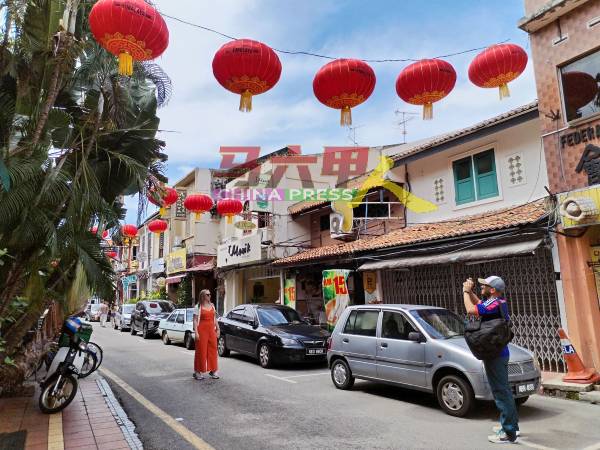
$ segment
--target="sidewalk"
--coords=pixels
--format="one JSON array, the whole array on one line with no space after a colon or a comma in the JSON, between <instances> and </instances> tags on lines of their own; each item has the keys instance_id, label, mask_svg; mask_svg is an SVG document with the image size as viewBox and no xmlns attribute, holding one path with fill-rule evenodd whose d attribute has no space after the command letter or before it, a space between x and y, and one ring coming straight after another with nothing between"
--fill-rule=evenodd
<instances>
[{"instance_id":1,"label":"sidewalk","mask_svg":"<svg viewBox=\"0 0 600 450\"><path fill-rule=\"evenodd\" d=\"M89 378L80 380L78 392L74 401L62 412L51 415L42 414L38 407L38 390L33 398L20 398L0 399L0 450L113 450L126 449L143 450L142 445L134 431L134 427L127 417L104 379L96 374L92 374Z\"/></svg>"}]
</instances>

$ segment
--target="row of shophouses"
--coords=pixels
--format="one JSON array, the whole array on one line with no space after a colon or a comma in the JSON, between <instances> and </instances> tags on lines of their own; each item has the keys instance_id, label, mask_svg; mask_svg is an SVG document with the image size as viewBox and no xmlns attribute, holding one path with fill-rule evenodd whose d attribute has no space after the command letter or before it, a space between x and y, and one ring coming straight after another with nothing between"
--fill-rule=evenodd
<instances>
[{"instance_id":1,"label":"row of shophouses","mask_svg":"<svg viewBox=\"0 0 600 450\"><path fill-rule=\"evenodd\" d=\"M152 235L145 225L158 214L148 217L133 248L133 265L121 266L123 295L129 299L154 291L163 284L173 299L186 282L195 302L201 289L211 289L220 314L242 303L261 302L284 303L284 293L293 287L293 306L304 316L318 323L323 321L323 270L349 269L347 285L352 305L373 302L435 305L463 314L462 281L495 273L505 279L517 343L535 352L545 370L565 371L557 328L565 328L586 364L600 369L600 113L598 87L593 98L583 105L583 93L567 84L571 72L588 73L600 81L600 1L567 0L557 1L527 0L525 17L518 25L530 35L539 100L463 129L407 144L368 148L362 171L339 183L339 172L322 170L327 154L316 155L308 166L312 188L360 188L385 155L394 161L385 178L402 190L374 186L354 210L351 233L338 232L339 215L329 201L310 199L300 201L246 200L243 212L231 223L217 215L204 214L198 219L186 213L182 203L186 195L257 183L262 187L276 187L283 191L306 188L306 173L294 165L278 171L298 151L291 146L263 156L235 172L197 168L173 185L180 194L180 200L168 211L169 229L160 235ZM418 198L436 205L433 211L419 213Z\"/></svg>"}]
</instances>

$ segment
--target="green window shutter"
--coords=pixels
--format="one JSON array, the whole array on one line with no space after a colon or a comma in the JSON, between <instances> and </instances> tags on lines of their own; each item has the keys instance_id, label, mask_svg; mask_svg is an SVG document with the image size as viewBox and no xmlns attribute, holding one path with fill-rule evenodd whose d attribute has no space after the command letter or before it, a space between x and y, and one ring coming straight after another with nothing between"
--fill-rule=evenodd
<instances>
[{"instance_id":1,"label":"green window shutter","mask_svg":"<svg viewBox=\"0 0 600 450\"><path fill-rule=\"evenodd\" d=\"M475 176L477 191L477 199L485 199L495 197L498 195L498 186L495 165L494 150L489 150L484 152L474 155L473 159L475 172Z\"/></svg>"},{"instance_id":2,"label":"green window shutter","mask_svg":"<svg viewBox=\"0 0 600 450\"><path fill-rule=\"evenodd\" d=\"M475 201L476 197L475 192L473 174L471 161L471 157L467 157L453 162L453 167L455 187L455 200L457 205Z\"/></svg>"}]
</instances>

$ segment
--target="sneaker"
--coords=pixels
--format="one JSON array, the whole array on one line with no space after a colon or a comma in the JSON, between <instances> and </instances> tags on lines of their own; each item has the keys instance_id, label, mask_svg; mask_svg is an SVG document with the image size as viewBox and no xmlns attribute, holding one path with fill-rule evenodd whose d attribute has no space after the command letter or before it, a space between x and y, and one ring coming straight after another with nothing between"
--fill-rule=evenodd
<instances>
[{"instance_id":1,"label":"sneaker","mask_svg":"<svg viewBox=\"0 0 600 450\"><path fill-rule=\"evenodd\" d=\"M220 378L217 374L213 372L209 372L209 374L210 378L214 379L218 379Z\"/></svg>"},{"instance_id":2,"label":"sneaker","mask_svg":"<svg viewBox=\"0 0 600 450\"><path fill-rule=\"evenodd\" d=\"M202 374L199 374L195 372L193 374L193 378L197 380L201 380L205 378L204 377Z\"/></svg>"},{"instance_id":3,"label":"sneaker","mask_svg":"<svg viewBox=\"0 0 600 450\"><path fill-rule=\"evenodd\" d=\"M492 429L493 432L497 434L498 433L503 430L501 426L497 425L499 426L494 426ZM516 435L518 437L522 436L520 430L517 430Z\"/></svg>"},{"instance_id":4,"label":"sneaker","mask_svg":"<svg viewBox=\"0 0 600 450\"><path fill-rule=\"evenodd\" d=\"M503 431L502 430L497 433L493 435L488 436L488 440L492 443L499 444L513 444L517 443L518 438L516 436L515 439L511 441L507 434Z\"/></svg>"}]
</instances>

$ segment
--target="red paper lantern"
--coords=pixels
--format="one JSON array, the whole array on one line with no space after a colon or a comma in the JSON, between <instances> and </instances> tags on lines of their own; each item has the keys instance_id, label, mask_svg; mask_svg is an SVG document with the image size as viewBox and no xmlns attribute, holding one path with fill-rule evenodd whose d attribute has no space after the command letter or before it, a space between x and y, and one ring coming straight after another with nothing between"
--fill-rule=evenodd
<instances>
[{"instance_id":1,"label":"red paper lantern","mask_svg":"<svg viewBox=\"0 0 600 450\"><path fill-rule=\"evenodd\" d=\"M438 101L446 97L451 92L455 85L457 76L455 70L448 62L438 59L424 59L411 64L401 71L396 81L396 91L399 97L406 102L411 104L423 106L423 119L428 120L433 118L433 103Z\"/></svg>"},{"instance_id":2,"label":"red paper lantern","mask_svg":"<svg viewBox=\"0 0 600 450\"><path fill-rule=\"evenodd\" d=\"M132 239L136 237L138 233L138 230L136 226L128 224L122 226L121 231L122 235L126 238L128 239Z\"/></svg>"},{"instance_id":3,"label":"red paper lantern","mask_svg":"<svg viewBox=\"0 0 600 450\"><path fill-rule=\"evenodd\" d=\"M212 63L214 76L224 88L236 94L241 94L239 111L252 111L252 96L264 93L273 87L279 80L282 68L279 58L271 48L263 43L248 39L239 39L227 43L220 48L215 55Z\"/></svg>"},{"instance_id":4,"label":"red paper lantern","mask_svg":"<svg viewBox=\"0 0 600 450\"><path fill-rule=\"evenodd\" d=\"M90 230L93 234L97 234L98 230L98 228L99 227L95 226L90 229ZM102 233L102 239L106 239L108 236L108 231L106 230L105 229Z\"/></svg>"},{"instance_id":5,"label":"red paper lantern","mask_svg":"<svg viewBox=\"0 0 600 450\"><path fill-rule=\"evenodd\" d=\"M520 46L513 44L500 44L498 45L493 45L477 55L470 65L468 71L468 75L471 82L480 87L485 88L499 88L500 99L511 96L507 84L517 78L524 70L527 64L528 58L527 54Z\"/></svg>"},{"instance_id":6,"label":"red paper lantern","mask_svg":"<svg viewBox=\"0 0 600 450\"><path fill-rule=\"evenodd\" d=\"M150 5L143 0L99 0L93 7L89 16L90 28L96 40L109 52L119 57L119 74L131 76L133 72L133 60L142 61L155 59L161 55L168 46L169 36L167 25L159 13Z\"/></svg>"},{"instance_id":7,"label":"red paper lantern","mask_svg":"<svg viewBox=\"0 0 600 450\"><path fill-rule=\"evenodd\" d=\"M153 233L158 234L162 233L168 229L168 225L167 221L158 219L151 221L148 225L148 229Z\"/></svg>"},{"instance_id":8,"label":"red paper lantern","mask_svg":"<svg viewBox=\"0 0 600 450\"><path fill-rule=\"evenodd\" d=\"M201 214L202 214L211 210L213 206L213 201L211 197L205 194L192 194L187 196L184 202L184 207L189 211L195 213L195 219L199 221Z\"/></svg>"},{"instance_id":9,"label":"red paper lantern","mask_svg":"<svg viewBox=\"0 0 600 450\"><path fill-rule=\"evenodd\" d=\"M374 72L368 64L360 60L354 59L337 59L323 66L317 73L313 81L313 90L315 95L320 102L332 108L341 110L340 125L352 125L351 109L367 100L372 93L376 83L376 77Z\"/></svg>"},{"instance_id":10,"label":"red paper lantern","mask_svg":"<svg viewBox=\"0 0 600 450\"><path fill-rule=\"evenodd\" d=\"M228 224L232 223L233 216L242 212L243 210L243 205L241 201L237 199L222 199L217 202L217 212L221 215L227 217L227 222Z\"/></svg>"},{"instance_id":11,"label":"red paper lantern","mask_svg":"<svg viewBox=\"0 0 600 450\"><path fill-rule=\"evenodd\" d=\"M166 214L166 210L172 205L177 202L178 198L178 194L175 188L165 186L167 187L161 187L158 191L152 190L148 192L147 197L150 202L155 205L160 207L160 214L163 218Z\"/></svg>"},{"instance_id":12,"label":"red paper lantern","mask_svg":"<svg viewBox=\"0 0 600 450\"><path fill-rule=\"evenodd\" d=\"M114 251L108 251L104 253L108 258L113 259L115 259L118 255L118 253Z\"/></svg>"}]
</instances>

